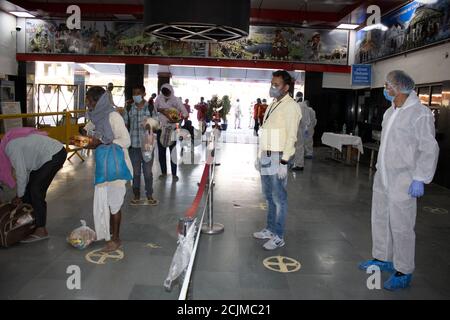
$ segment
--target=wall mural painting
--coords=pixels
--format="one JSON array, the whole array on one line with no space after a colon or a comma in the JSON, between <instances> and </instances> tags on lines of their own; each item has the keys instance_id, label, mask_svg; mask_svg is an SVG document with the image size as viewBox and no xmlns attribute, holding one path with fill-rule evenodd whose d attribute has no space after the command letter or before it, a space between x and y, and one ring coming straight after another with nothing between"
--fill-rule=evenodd
<instances>
[{"instance_id":1,"label":"wall mural painting","mask_svg":"<svg viewBox=\"0 0 450 320\"><path fill-rule=\"evenodd\" d=\"M295 61L310 63L333 64L347 65L348 39L348 31L338 30L317 30L296 28L255 26L251 26L249 37L235 41L216 44L211 44L211 56L221 58L246 59L276 60Z\"/></svg>"},{"instance_id":2,"label":"wall mural painting","mask_svg":"<svg viewBox=\"0 0 450 320\"><path fill-rule=\"evenodd\" d=\"M381 23L388 27L387 31L374 30L366 32L360 30L357 34L356 53L355 61L358 63L363 63L387 57L442 41L450 38L450 0L440 0L434 4L424 4L414 1L387 15L381 19Z\"/></svg>"},{"instance_id":3,"label":"wall mural painting","mask_svg":"<svg viewBox=\"0 0 450 320\"><path fill-rule=\"evenodd\" d=\"M145 56L202 57L224 58L249 60L253 59L268 60L279 60L312 63L346 65L348 52L348 31L338 30L319 30L295 28L258 26L251 26L249 37L241 40L223 43L187 42L182 42L163 40L142 33L142 24L138 23L123 22L83 21L81 30L68 30L64 21L50 20L26 19L26 52L30 53L63 54L95 54Z\"/></svg>"}]
</instances>

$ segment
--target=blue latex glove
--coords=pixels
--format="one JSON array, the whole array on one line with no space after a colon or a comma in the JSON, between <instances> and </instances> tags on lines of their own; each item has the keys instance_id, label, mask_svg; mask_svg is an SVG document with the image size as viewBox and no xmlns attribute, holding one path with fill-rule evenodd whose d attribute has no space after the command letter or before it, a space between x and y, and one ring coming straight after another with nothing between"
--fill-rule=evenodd
<instances>
[{"instance_id":1,"label":"blue latex glove","mask_svg":"<svg viewBox=\"0 0 450 320\"><path fill-rule=\"evenodd\" d=\"M409 188L408 194L412 196L417 198L423 196L424 194L424 183L420 181L413 180Z\"/></svg>"}]
</instances>

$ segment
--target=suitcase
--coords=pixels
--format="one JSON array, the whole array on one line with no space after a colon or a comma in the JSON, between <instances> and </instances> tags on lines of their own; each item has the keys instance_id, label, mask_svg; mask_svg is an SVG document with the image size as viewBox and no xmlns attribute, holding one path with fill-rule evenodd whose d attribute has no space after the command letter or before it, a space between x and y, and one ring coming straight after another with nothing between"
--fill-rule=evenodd
<instances>
[{"instance_id":1,"label":"suitcase","mask_svg":"<svg viewBox=\"0 0 450 320\"><path fill-rule=\"evenodd\" d=\"M9 203L0 204L0 247L9 247L18 242L24 239L34 232L35 226L35 220L34 216L33 209L29 204L21 204L17 206ZM33 219L23 224L17 224L18 219L23 218L29 213Z\"/></svg>"}]
</instances>

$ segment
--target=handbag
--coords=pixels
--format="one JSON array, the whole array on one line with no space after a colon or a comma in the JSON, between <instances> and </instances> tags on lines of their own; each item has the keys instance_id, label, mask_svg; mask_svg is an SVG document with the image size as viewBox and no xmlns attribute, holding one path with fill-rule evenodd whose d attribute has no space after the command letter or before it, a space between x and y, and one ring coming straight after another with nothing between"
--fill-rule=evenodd
<instances>
[{"instance_id":1,"label":"handbag","mask_svg":"<svg viewBox=\"0 0 450 320\"><path fill-rule=\"evenodd\" d=\"M17 206L9 203L0 204L0 247L8 247L26 238L33 233L35 226L35 221L33 209L29 204L21 204Z\"/></svg>"},{"instance_id":2,"label":"handbag","mask_svg":"<svg viewBox=\"0 0 450 320\"><path fill-rule=\"evenodd\" d=\"M105 145L103 144L96 148L95 157L96 166L95 171L95 185L100 184L105 182L109 182L117 180L126 180L128 181L132 179L132 176L125 161L125 157L123 149L118 144L111 144Z\"/></svg>"}]
</instances>

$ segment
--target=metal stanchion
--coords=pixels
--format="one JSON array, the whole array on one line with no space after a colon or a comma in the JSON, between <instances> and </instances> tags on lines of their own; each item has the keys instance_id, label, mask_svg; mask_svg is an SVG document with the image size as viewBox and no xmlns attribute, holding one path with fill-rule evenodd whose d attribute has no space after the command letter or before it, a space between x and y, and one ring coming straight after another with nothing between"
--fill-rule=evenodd
<instances>
[{"instance_id":1,"label":"metal stanchion","mask_svg":"<svg viewBox=\"0 0 450 320\"><path fill-rule=\"evenodd\" d=\"M207 185L208 189L206 205L207 205L208 221L202 225L202 233L211 235L218 234L224 231L224 225L219 223L214 223L213 216L213 212L214 194L213 189L214 191L214 179L215 163L214 159L210 166L209 164ZM213 152L215 151L213 148Z\"/></svg>"}]
</instances>

